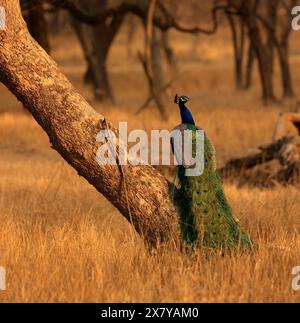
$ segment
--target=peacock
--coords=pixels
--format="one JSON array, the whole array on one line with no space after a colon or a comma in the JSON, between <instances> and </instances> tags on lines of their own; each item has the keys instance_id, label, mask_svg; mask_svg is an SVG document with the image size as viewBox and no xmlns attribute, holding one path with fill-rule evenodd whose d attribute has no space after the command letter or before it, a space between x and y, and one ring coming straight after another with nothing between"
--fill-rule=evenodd
<instances>
[{"instance_id":1,"label":"peacock","mask_svg":"<svg viewBox=\"0 0 300 323\"><path fill-rule=\"evenodd\" d=\"M177 178L179 182L178 189L176 195L176 203L179 209L181 218L181 234L183 241L191 245L202 245L206 247L213 248L232 249L236 247L251 249L252 243L248 236L242 229L238 221L234 216L224 193L222 182L216 170L216 156L214 147L204 131L203 157L204 167L202 174L195 176L186 176L186 170L193 167L188 161L183 158L182 163L178 161L177 172ZM193 156L195 156L195 139L198 134L197 130L203 130L196 125L194 119L186 104L189 100L189 97L175 95L175 103L179 105L181 120L181 124L172 131L179 131L183 134L185 130L190 130L192 134L192 144ZM178 150L174 145L174 137L171 141L172 150L176 159Z\"/></svg>"}]
</instances>

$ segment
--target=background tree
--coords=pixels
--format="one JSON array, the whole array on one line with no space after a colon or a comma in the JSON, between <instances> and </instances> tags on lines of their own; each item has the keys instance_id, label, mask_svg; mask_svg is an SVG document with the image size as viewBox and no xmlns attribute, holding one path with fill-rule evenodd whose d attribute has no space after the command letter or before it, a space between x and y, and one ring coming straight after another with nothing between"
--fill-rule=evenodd
<instances>
[{"instance_id":1,"label":"background tree","mask_svg":"<svg viewBox=\"0 0 300 323\"><path fill-rule=\"evenodd\" d=\"M274 81L274 67L278 60L281 71L283 97L292 97L294 94L289 59L289 39L291 32L291 9L297 4L297 0L272 0L268 1L254 0L247 1L243 0L227 0L227 8L226 13L232 33L235 63L235 74L236 84L238 88L248 88L251 84L252 72L254 60L257 60L258 65L262 91L262 97L265 102L269 102L276 101L278 97L275 93L273 81ZM248 52L243 49L247 40L248 44ZM244 39L248 35L248 39Z\"/></svg>"},{"instance_id":2,"label":"background tree","mask_svg":"<svg viewBox=\"0 0 300 323\"><path fill-rule=\"evenodd\" d=\"M45 9L44 5L43 0L22 0L21 3L23 14L28 27L30 33L47 52L50 53L50 43L48 35L48 24L47 20L45 16Z\"/></svg>"},{"instance_id":3,"label":"background tree","mask_svg":"<svg viewBox=\"0 0 300 323\"><path fill-rule=\"evenodd\" d=\"M146 27L147 22L148 10L152 1L144 0L125 0L113 1L108 0L104 1L94 0L87 2L75 0L67 0L63 2L56 1L44 0L58 10L62 9L67 11L73 16L72 25L80 41L88 67L85 80L94 82L94 87L95 97L100 100L105 99L109 99L112 103L114 100L111 87L109 83L107 68L107 59L109 51L114 39L117 34L126 15L131 14L138 16ZM146 33L146 39L145 44L151 44L151 55L143 58L142 62L149 86L149 95L144 104L139 111L147 107L153 97L163 119L167 119L166 106L166 96L165 92L170 86L176 77L175 66L170 80L166 81L160 47L162 42L167 61L169 65L175 64L174 54L168 41L168 31L173 28L184 33L199 34L197 33L213 34L217 28L216 10L212 11L213 28L207 30L199 27L186 27L179 22L173 14L174 10L174 3L158 1L153 14L153 23L155 27L150 40ZM149 73L150 69L151 64L151 73ZM141 55L139 57L141 61Z\"/></svg>"},{"instance_id":4,"label":"background tree","mask_svg":"<svg viewBox=\"0 0 300 323\"><path fill-rule=\"evenodd\" d=\"M114 103L114 99L108 74L107 66L107 62L110 48L123 22L124 14L120 13L107 18L101 23L94 26L86 25L71 17L71 21L72 25L77 35L84 53L87 65L87 70L84 78L86 83L92 83L93 85L95 99L100 101L104 100L108 100Z\"/></svg>"},{"instance_id":5,"label":"background tree","mask_svg":"<svg viewBox=\"0 0 300 323\"><path fill-rule=\"evenodd\" d=\"M265 103L274 102L281 96L274 91L274 68L278 61L281 70L282 88L283 97L292 97L294 93L289 58L289 40L291 32L291 8L300 1L294 0L272 0L268 1L256 0L216 0L202 4L195 2L192 12L179 1L164 1L158 0L153 19L155 27L151 42L153 51L151 57L155 75L152 82L159 91L161 100L154 100L164 119L166 115L165 91L177 74L173 73L170 81L164 74L164 63L162 59L164 56L169 66L174 66L176 71L176 64L173 51L168 39L168 30L173 29L196 36L200 34L210 35L217 31L217 12L222 11L227 18L231 30L234 56L235 81L237 89L246 89L250 88L255 62L257 62L261 85L262 97ZM110 48L120 28L125 17L129 14L138 16L145 25L150 0L107 0L103 1L95 0L88 1L70 0L61 1L55 0L23 0L24 13L31 33L48 52L49 46L45 9L66 10L74 17L72 24L80 41L87 63L87 71L85 80L93 83L95 98L99 100L105 99L114 102L114 98L108 76L107 63ZM197 17L202 17L203 8L211 7L213 27L209 29L198 27ZM160 44L166 55L161 55L160 50L154 49ZM148 97L141 109L148 105L149 99ZM196 27L190 26L187 20L191 21ZM144 68L149 83L149 75Z\"/></svg>"}]
</instances>

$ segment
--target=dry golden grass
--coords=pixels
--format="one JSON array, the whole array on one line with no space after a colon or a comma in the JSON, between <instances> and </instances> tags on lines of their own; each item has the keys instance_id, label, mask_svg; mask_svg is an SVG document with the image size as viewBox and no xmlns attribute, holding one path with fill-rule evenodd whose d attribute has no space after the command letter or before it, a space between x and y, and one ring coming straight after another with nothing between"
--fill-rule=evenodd
<instances>
[{"instance_id":1,"label":"dry golden grass","mask_svg":"<svg viewBox=\"0 0 300 323\"><path fill-rule=\"evenodd\" d=\"M28 114L24 112L8 92L1 87L0 116L0 222L0 265L7 269L7 287L9 291L0 293L0 301L10 302L15 301L150 301L217 301L300 302L300 292L293 292L291 286L291 268L300 264L300 191L292 187L263 190L225 184L226 192L236 215L257 245L253 254L204 258L200 253L190 256L163 247L151 256L145 249L141 240L117 211L99 194L72 170L49 146L46 136ZM238 93L233 90L232 67L228 60L228 48L218 52L223 37L199 45L198 52L205 47L211 63L187 61L182 43L177 46L182 58L185 75L176 85L176 90L190 95L193 99L190 105L199 123L206 129L216 146L220 164L234 155L243 154L270 140L277 114L283 107L263 107L258 100L258 86L246 93ZM130 128L140 127L147 130L174 127L179 121L176 108L170 105L174 112L167 123L160 121L154 106L138 117L134 114L147 92L141 69L132 64L122 65L126 57L120 38L113 49L110 62L111 76L119 107L95 105L114 122L128 120ZM90 99L90 89L84 88L80 78L84 69L78 48L66 55L62 48L56 48L55 55L63 69L86 97ZM294 56L293 62L295 69L299 68L299 56ZM298 92L300 79L297 74L295 82Z\"/></svg>"}]
</instances>

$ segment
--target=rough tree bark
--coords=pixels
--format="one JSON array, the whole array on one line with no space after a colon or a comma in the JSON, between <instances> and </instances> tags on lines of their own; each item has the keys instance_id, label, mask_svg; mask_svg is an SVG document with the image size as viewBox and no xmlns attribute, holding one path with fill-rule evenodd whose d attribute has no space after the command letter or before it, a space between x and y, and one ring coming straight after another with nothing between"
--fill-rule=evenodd
<instances>
[{"instance_id":1,"label":"rough tree bark","mask_svg":"<svg viewBox=\"0 0 300 323\"><path fill-rule=\"evenodd\" d=\"M56 64L29 34L21 14L19 0L0 0L0 5L6 9L6 31L0 31L0 79L17 97L32 114L41 127L47 132L52 146L73 168L109 200L121 213L126 219L132 223L137 231L149 244L153 245L162 240L177 239L179 235L179 215L173 205L169 196L169 187L167 181L160 173L150 166L123 166L123 171L117 166L99 166L96 160L96 152L98 148L96 141L96 136L99 130L112 126L106 122L103 116L96 113L73 87L61 72Z\"/></svg>"}]
</instances>

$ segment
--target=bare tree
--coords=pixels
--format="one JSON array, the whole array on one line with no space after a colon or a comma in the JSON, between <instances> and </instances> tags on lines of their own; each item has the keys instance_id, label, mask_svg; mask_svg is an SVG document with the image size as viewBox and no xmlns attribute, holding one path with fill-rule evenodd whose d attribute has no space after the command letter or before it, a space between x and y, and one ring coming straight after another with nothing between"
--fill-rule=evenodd
<instances>
[{"instance_id":1,"label":"bare tree","mask_svg":"<svg viewBox=\"0 0 300 323\"><path fill-rule=\"evenodd\" d=\"M169 32L167 31L162 31L161 34L161 39L162 45L166 58L168 64L172 69L176 70L177 64L174 52L172 47L171 46L169 36Z\"/></svg>"},{"instance_id":2,"label":"bare tree","mask_svg":"<svg viewBox=\"0 0 300 323\"><path fill-rule=\"evenodd\" d=\"M133 54L132 49L133 42L137 25L137 21L133 15L128 15L128 18L126 22L127 24L127 57L130 58L131 58Z\"/></svg>"},{"instance_id":3,"label":"bare tree","mask_svg":"<svg viewBox=\"0 0 300 323\"><path fill-rule=\"evenodd\" d=\"M267 41L264 41L264 38L262 34L262 30L259 25L257 15L259 1L253 0L243 1L242 11L241 11L248 27L249 35L250 40L257 57L261 81L262 91L262 97L265 102L276 101L273 84L273 51L270 51L269 42L269 37L267 37Z\"/></svg>"},{"instance_id":4,"label":"bare tree","mask_svg":"<svg viewBox=\"0 0 300 323\"><path fill-rule=\"evenodd\" d=\"M283 94L284 97L292 97L294 94L292 83L290 67L289 60L289 38L291 31L291 12L292 8L297 4L297 0L271 0L267 3L268 7L267 13L269 17L265 17L260 13L258 14L258 18L268 33L268 46L270 53L270 59L274 66L274 46L276 49L278 54L281 71Z\"/></svg>"},{"instance_id":5,"label":"bare tree","mask_svg":"<svg viewBox=\"0 0 300 323\"><path fill-rule=\"evenodd\" d=\"M167 119L166 105L166 101L165 92L162 86L165 82L163 72L163 67L161 64L161 60L159 44L158 38L157 34L158 32L153 24L153 21L155 13L155 9L157 4L157 0L151 0L146 21L144 21L145 25L145 47L144 54L139 53L139 57L142 63L148 81L149 87L149 98L153 98L156 103L159 110L163 119ZM148 98L146 102L140 110L144 109L150 102Z\"/></svg>"},{"instance_id":6,"label":"bare tree","mask_svg":"<svg viewBox=\"0 0 300 323\"><path fill-rule=\"evenodd\" d=\"M85 79L94 83L95 95L98 99L107 98L113 101L112 91L109 83L106 65L107 57L111 45L120 27L125 15L129 13L138 16L143 22L146 27L147 23L151 1L145 0L129 0L111 1L107 0L99 2L99 0L80 1L76 0L66 0L62 2L57 0L44 0L56 8L66 10L74 17L73 25L83 48L88 67ZM148 106L153 98L163 118L167 119L166 106L166 96L165 92L174 80L176 76L175 61L173 53L168 41L167 34L170 29L173 28L181 32L194 34L201 33L212 35L217 29L217 11L224 9L220 7L213 8L212 13L213 26L209 29L198 27L186 27L179 22L172 12L172 7L166 3L161 1L157 1L151 23L155 26L151 35L146 32L146 39L145 44L150 46L150 56L139 55L148 81L150 93L145 103L138 111L141 111ZM174 65L174 69L171 80L165 83L165 78L160 47L162 41L167 60L170 65ZM88 25L88 26L81 25L79 21Z\"/></svg>"},{"instance_id":7,"label":"bare tree","mask_svg":"<svg viewBox=\"0 0 300 323\"><path fill-rule=\"evenodd\" d=\"M82 47L87 64L87 70L84 81L93 83L95 98L100 101L104 100L108 100L114 103L114 98L109 80L107 68L107 63L109 51L114 40L123 22L124 14L120 13L108 18L101 23L94 26L86 25L78 21L73 18L71 19L72 25L77 35Z\"/></svg>"},{"instance_id":8,"label":"bare tree","mask_svg":"<svg viewBox=\"0 0 300 323\"><path fill-rule=\"evenodd\" d=\"M232 34L232 38L234 53L235 78L236 83L236 87L239 89L244 88L243 64L244 60L245 42L245 24L244 20L240 17L230 14L228 11L226 14Z\"/></svg>"},{"instance_id":9,"label":"bare tree","mask_svg":"<svg viewBox=\"0 0 300 323\"><path fill-rule=\"evenodd\" d=\"M279 19L278 27L279 31L277 33L273 34L274 36L278 35L274 42L278 52L280 65L281 69L282 83L283 93L284 97L290 97L294 96L294 92L292 82L291 70L290 66L289 57L289 40L291 32L291 28L290 15L292 8L297 5L297 0L287 0L286 2L283 0L281 2L283 9L283 13Z\"/></svg>"},{"instance_id":10,"label":"bare tree","mask_svg":"<svg viewBox=\"0 0 300 323\"><path fill-rule=\"evenodd\" d=\"M267 1L255 0L227 0L228 9L225 11L232 31L235 58L236 82L239 88L242 83L244 88L248 88L251 84L252 72L254 60L257 58L260 78L261 80L262 96L265 102L276 101L275 93L273 85L273 80L274 76L273 72L276 61L276 53L278 54L281 71L283 94L284 97L290 97L294 95L289 59L289 37L291 32L290 17L292 7L296 5L297 0L271 0ZM243 24L246 24L248 35L248 47L246 69L244 74L243 70L243 65L244 51L243 46L245 42ZM241 81L245 76L245 81ZM238 29L239 23L241 27Z\"/></svg>"},{"instance_id":11,"label":"bare tree","mask_svg":"<svg viewBox=\"0 0 300 323\"><path fill-rule=\"evenodd\" d=\"M255 54L251 41L249 41L247 53L246 69L245 74L245 80L244 87L245 89L249 89L250 88L252 84L253 68L255 60Z\"/></svg>"}]
</instances>

